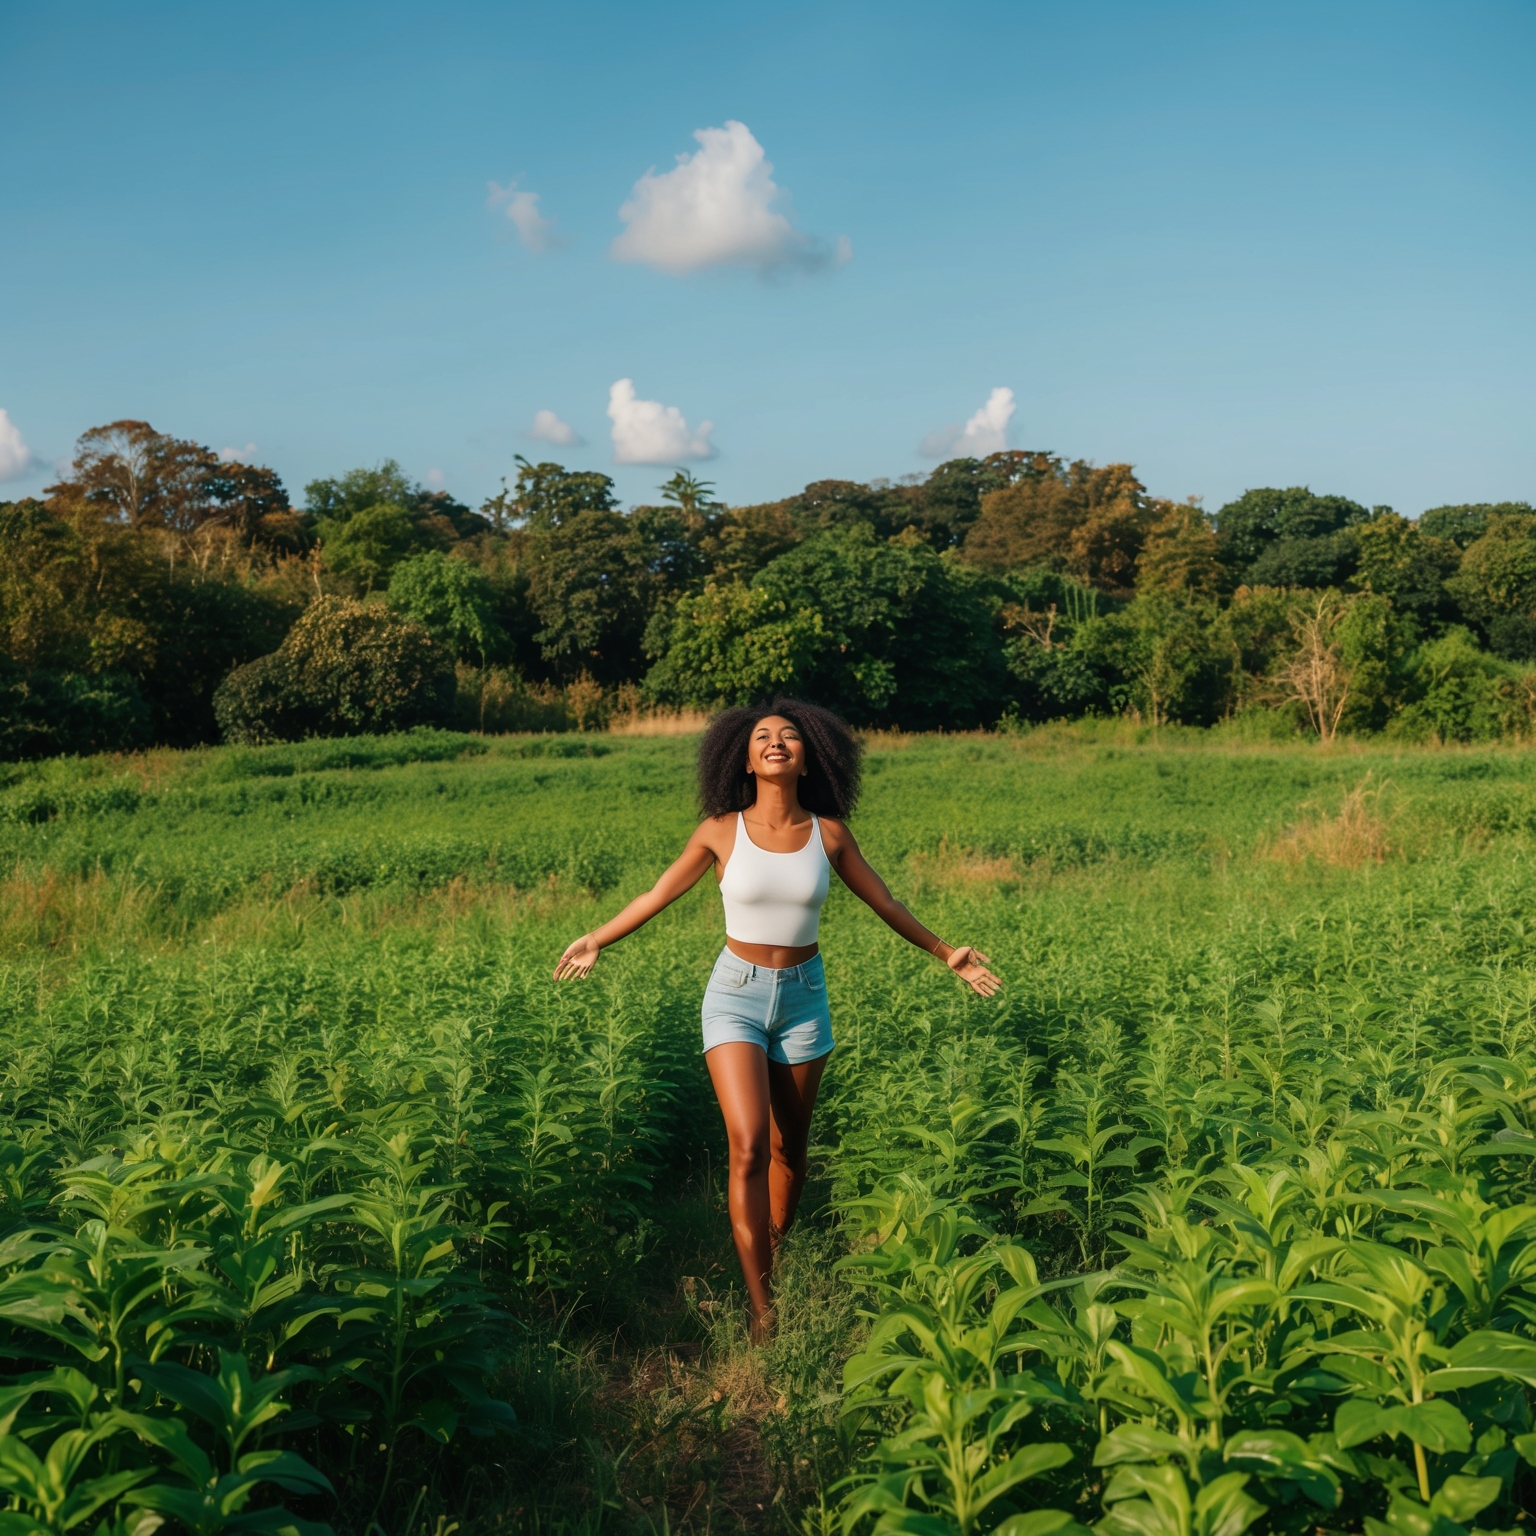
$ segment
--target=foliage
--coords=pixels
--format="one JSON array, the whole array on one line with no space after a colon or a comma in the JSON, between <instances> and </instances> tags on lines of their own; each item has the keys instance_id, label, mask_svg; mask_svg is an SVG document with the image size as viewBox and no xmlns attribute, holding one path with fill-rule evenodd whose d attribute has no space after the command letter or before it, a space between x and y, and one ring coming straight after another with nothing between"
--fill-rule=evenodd
<instances>
[{"instance_id":1,"label":"foliage","mask_svg":"<svg viewBox=\"0 0 1536 1536\"><path fill-rule=\"evenodd\" d=\"M1038 567L1061 571L1113 595L1125 595L1134 584L1136 562L1151 528L1167 511L1150 500L1128 464L1115 464L1098 468L1079 460L1067 465L1050 454L1032 454L1012 483L983 497L981 514L966 536L964 547L966 559L988 570L1003 572Z\"/></svg>"},{"instance_id":2,"label":"foliage","mask_svg":"<svg viewBox=\"0 0 1536 1536\"><path fill-rule=\"evenodd\" d=\"M1282 490L1263 488L1251 490L1221 508L1215 517L1222 557L1238 582L1249 585L1323 587L1340 585L1353 573L1358 557L1354 529L1372 516L1365 507L1338 495L1316 495L1303 486Z\"/></svg>"},{"instance_id":3,"label":"foliage","mask_svg":"<svg viewBox=\"0 0 1536 1536\"><path fill-rule=\"evenodd\" d=\"M1455 618L1456 607L1445 582L1457 572L1461 559L1455 541L1425 532L1422 520L1416 525L1394 513L1383 512L1355 528L1358 556L1355 584L1364 591L1389 599L1396 609L1415 620L1426 633L1436 633Z\"/></svg>"},{"instance_id":4,"label":"foliage","mask_svg":"<svg viewBox=\"0 0 1536 1536\"><path fill-rule=\"evenodd\" d=\"M1420 531L1433 537L1450 541L1463 549L1486 533L1492 518L1509 515L1529 515L1536 511L1528 502L1507 502L1507 503L1446 505L1426 510L1417 521Z\"/></svg>"},{"instance_id":5,"label":"foliage","mask_svg":"<svg viewBox=\"0 0 1536 1536\"><path fill-rule=\"evenodd\" d=\"M1536 696L1530 671L1502 662L1479 648L1466 630L1457 626L1435 641L1420 647L1413 656L1410 677L1410 700L1392 722L1392 731L1409 739L1468 742L1529 735L1536 720Z\"/></svg>"},{"instance_id":6,"label":"foliage","mask_svg":"<svg viewBox=\"0 0 1536 1536\"><path fill-rule=\"evenodd\" d=\"M1514 620L1518 627L1536 617L1536 514L1520 514L1490 518L1485 532L1467 546L1458 571L1448 584L1469 615L1487 628ZM1512 636L1520 634L1520 627L1507 631Z\"/></svg>"},{"instance_id":7,"label":"foliage","mask_svg":"<svg viewBox=\"0 0 1536 1536\"><path fill-rule=\"evenodd\" d=\"M483 668L489 656L502 651L506 638L495 618L495 597L490 582L470 564L433 551L406 559L393 570L387 595L391 609L418 624L460 659L477 658Z\"/></svg>"},{"instance_id":8,"label":"foliage","mask_svg":"<svg viewBox=\"0 0 1536 1536\"><path fill-rule=\"evenodd\" d=\"M679 600L662 658L647 683L658 697L684 704L746 703L775 689L814 698L858 723L901 723L912 729L981 724L1000 711L1003 680L1002 656L985 581L951 558L941 557L912 534L879 544L865 527L818 535L767 565L750 584L708 588L701 597Z\"/></svg>"},{"instance_id":9,"label":"foliage","mask_svg":"<svg viewBox=\"0 0 1536 1536\"><path fill-rule=\"evenodd\" d=\"M1290 679L1306 668L1297 614L1321 606L1351 615L1340 634L1352 677L1338 732L1428 734L1523 730L1522 681L1494 667L1456 673L1485 702L1441 710L1435 668L1469 642L1500 662L1536 665L1536 603L1526 503L1438 507L1420 522L1305 488L1249 490L1216 513L1152 496L1126 463L1098 466L1031 449L944 461L925 478L815 481L775 502L732 507L683 469L658 487L658 502L622 510L608 475L525 459L478 512L409 478L393 459L311 482L297 511L274 472L125 419L83 434L70 472L39 502L0 505L0 749L15 755L209 741L221 731L213 696L223 681L242 718L281 714L294 683L271 658L306 607L324 597L378 598L429 631L465 674L452 718L488 730L606 721L620 692L645 690L645 708L707 708L784 685L819 694L863 724L961 730L1020 721L1119 715L1154 724L1221 725L1281 738L1308 716ZM408 719L388 703L344 713L350 731ZM1471 640L1415 656L1457 627ZM323 721L284 725L283 731L342 728Z\"/></svg>"},{"instance_id":10,"label":"foliage","mask_svg":"<svg viewBox=\"0 0 1536 1536\"><path fill-rule=\"evenodd\" d=\"M7 666L0 670L0 760L21 760L61 754L83 755L148 745L152 738L152 718L133 677L110 672L92 674L35 668L27 671Z\"/></svg>"},{"instance_id":11,"label":"foliage","mask_svg":"<svg viewBox=\"0 0 1536 1536\"><path fill-rule=\"evenodd\" d=\"M215 563L232 538L228 530L206 524L191 544L164 529L126 527L91 516L65 515L39 501L0 505L0 668L8 678L3 730L9 755L132 748L152 739L190 745L213 732L212 693L229 669L277 645L297 611L287 596L253 579L249 558Z\"/></svg>"},{"instance_id":12,"label":"foliage","mask_svg":"<svg viewBox=\"0 0 1536 1536\"><path fill-rule=\"evenodd\" d=\"M336 597L316 601L293 627L277 651L233 671L220 686L213 703L222 730L229 741L250 744L403 729L447 720L456 689L451 657L422 626L392 617L386 609Z\"/></svg>"}]
</instances>

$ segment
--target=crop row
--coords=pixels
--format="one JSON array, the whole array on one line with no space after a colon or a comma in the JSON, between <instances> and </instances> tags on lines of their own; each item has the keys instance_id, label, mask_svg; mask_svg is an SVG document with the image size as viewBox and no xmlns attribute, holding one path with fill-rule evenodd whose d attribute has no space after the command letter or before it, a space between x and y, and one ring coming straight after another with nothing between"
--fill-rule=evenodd
<instances>
[{"instance_id":1,"label":"crop row","mask_svg":"<svg viewBox=\"0 0 1536 1536\"><path fill-rule=\"evenodd\" d=\"M1530 1071L1530 1021L1413 1023L1369 1007L1337 1011L1304 994L1279 994L1236 1011L1190 1008L1130 1031L1109 1018L1062 1020L1031 1043L970 1031L893 1059L878 1053L836 1094L830 1163L852 1252L841 1267L864 1300L870 1331L846 1366L840 1434L850 1472L822 1504L822 1524L853 1533L1068 1535L1091 1523L1102 1536L1239 1536L1243 1531L1367 1531L1376 1536L1455 1536L1468 1529L1510 1529L1536 1501L1536 1076Z\"/></svg>"}]
</instances>

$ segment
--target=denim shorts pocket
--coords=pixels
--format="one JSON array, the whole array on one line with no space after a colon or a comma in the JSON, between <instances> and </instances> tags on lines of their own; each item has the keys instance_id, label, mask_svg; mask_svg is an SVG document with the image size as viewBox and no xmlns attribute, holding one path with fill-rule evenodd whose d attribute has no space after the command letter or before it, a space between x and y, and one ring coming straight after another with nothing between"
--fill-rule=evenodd
<instances>
[{"instance_id":1,"label":"denim shorts pocket","mask_svg":"<svg viewBox=\"0 0 1536 1536\"><path fill-rule=\"evenodd\" d=\"M734 966L718 966L712 978L712 984L733 990L743 988L750 978L748 973Z\"/></svg>"},{"instance_id":2,"label":"denim shorts pocket","mask_svg":"<svg viewBox=\"0 0 1536 1536\"><path fill-rule=\"evenodd\" d=\"M822 992L825 987L825 981L824 972L818 971L806 974L804 978L804 983L808 989L814 992Z\"/></svg>"}]
</instances>

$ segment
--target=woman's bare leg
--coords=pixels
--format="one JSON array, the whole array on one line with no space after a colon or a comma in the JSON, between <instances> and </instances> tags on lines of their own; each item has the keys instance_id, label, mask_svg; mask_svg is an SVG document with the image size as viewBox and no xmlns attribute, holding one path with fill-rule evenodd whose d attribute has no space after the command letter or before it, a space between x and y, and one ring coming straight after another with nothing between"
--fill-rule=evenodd
<instances>
[{"instance_id":1,"label":"woman's bare leg","mask_svg":"<svg viewBox=\"0 0 1536 1536\"><path fill-rule=\"evenodd\" d=\"M768 1179L771 1229L770 1238L775 1248L793 1221L806 1179L808 1142L812 1115L827 1056L809 1062L793 1065L768 1061L767 1070L770 1105L770 1165Z\"/></svg>"},{"instance_id":2,"label":"woman's bare leg","mask_svg":"<svg viewBox=\"0 0 1536 1536\"><path fill-rule=\"evenodd\" d=\"M735 1243L749 1296L751 1331L755 1341L761 1340L770 1328L772 1302L769 1185L771 1109L767 1058L763 1048L744 1042L728 1042L706 1052L705 1059L724 1119L729 1145L728 1209Z\"/></svg>"}]
</instances>

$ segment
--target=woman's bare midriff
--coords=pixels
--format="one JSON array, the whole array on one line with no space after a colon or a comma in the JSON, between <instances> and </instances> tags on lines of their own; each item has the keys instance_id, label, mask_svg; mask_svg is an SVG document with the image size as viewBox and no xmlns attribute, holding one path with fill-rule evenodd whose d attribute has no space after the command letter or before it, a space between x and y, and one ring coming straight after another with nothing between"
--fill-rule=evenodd
<instances>
[{"instance_id":1,"label":"woman's bare midriff","mask_svg":"<svg viewBox=\"0 0 1536 1536\"><path fill-rule=\"evenodd\" d=\"M819 944L800 946L781 946L747 943L728 937L726 943L729 950L747 963L773 969L789 968L807 961L818 953Z\"/></svg>"}]
</instances>

